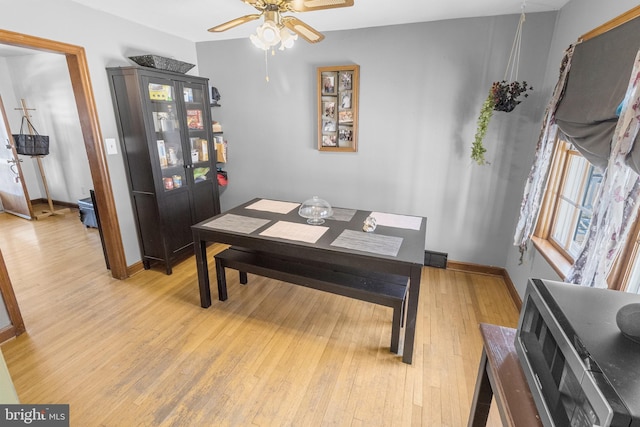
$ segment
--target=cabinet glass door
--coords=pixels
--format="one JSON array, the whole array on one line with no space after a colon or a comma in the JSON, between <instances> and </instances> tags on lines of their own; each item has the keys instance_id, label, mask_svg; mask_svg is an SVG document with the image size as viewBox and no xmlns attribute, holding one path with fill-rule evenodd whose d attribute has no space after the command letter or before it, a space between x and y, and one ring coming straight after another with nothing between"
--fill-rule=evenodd
<instances>
[{"instance_id":1,"label":"cabinet glass door","mask_svg":"<svg viewBox=\"0 0 640 427\"><path fill-rule=\"evenodd\" d=\"M205 96L207 96L206 86L195 84L184 83L182 87L182 93L184 100L185 116L187 119L187 124L189 139L189 146L190 150L188 163L192 166L193 179L195 184L212 179L213 173L211 169L211 157L212 153L209 139L210 129L206 127L207 120L206 101Z\"/></svg>"},{"instance_id":2,"label":"cabinet glass door","mask_svg":"<svg viewBox=\"0 0 640 427\"><path fill-rule=\"evenodd\" d=\"M174 85L160 82L150 82L147 86L157 148L158 161L162 172L162 186L165 191L171 191L183 186L184 182L185 165L182 141L176 101Z\"/></svg>"}]
</instances>

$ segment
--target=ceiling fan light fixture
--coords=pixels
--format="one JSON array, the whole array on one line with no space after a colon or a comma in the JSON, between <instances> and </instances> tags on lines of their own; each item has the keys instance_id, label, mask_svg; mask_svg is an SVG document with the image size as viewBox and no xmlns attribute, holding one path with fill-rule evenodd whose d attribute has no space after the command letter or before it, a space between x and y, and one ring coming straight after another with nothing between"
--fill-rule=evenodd
<instances>
[{"instance_id":1,"label":"ceiling fan light fixture","mask_svg":"<svg viewBox=\"0 0 640 427\"><path fill-rule=\"evenodd\" d=\"M255 46L263 50L267 50L268 48L262 40L255 34L251 34L249 38L254 45Z\"/></svg>"},{"instance_id":2,"label":"ceiling fan light fixture","mask_svg":"<svg viewBox=\"0 0 640 427\"><path fill-rule=\"evenodd\" d=\"M277 43L279 40L279 32L276 26L271 22L267 21L262 25L261 30L261 35L262 39L269 43Z\"/></svg>"},{"instance_id":3,"label":"ceiling fan light fixture","mask_svg":"<svg viewBox=\"0 0 640 427\"><path fill-rule=\"evenodd\" d=\"M277 43L281 43L280 50L289 49L298 36L310 43L316 43L324 40L324 35L297 18L292 16L282 16L281 13L294 12L306 12L318 10L348 7L353 6L355 0L241 0L261 12L239 17L227 22L208 29L211 32L222 32L246 23L264 17L264 22L250 38L254 45L264 50L274 47ZM283 33L283 25L294 33L290 38L288 33Z\"/></svg>"},{"instance_id":4,"label":"ceiling fan light fixture","mask_svg":"<svg viewBox=\"0 0 640 427\"><path fill-rule=\"evenodd\" d=\"M254 41L254 34L250 37L253 43L257 46L265 50L276 45L280 42L280 31L276 23L269 20L265 20L265 22L257 28L255 38L257 38L260 43Z\"/></svg>"},{"instance_id":5,"label":"ceiling fan light fixture","mask_svg":"<svg viewBox=\"0 0 640 427\"><path fill-rule=\"evenodd\" d=\"M287 28L283 27L280 30L280 38L281 42L279 50L283 50L288 49L293 47L294 43L298 38L298 35L290 32Z\"/></svg>"}]
</instances>

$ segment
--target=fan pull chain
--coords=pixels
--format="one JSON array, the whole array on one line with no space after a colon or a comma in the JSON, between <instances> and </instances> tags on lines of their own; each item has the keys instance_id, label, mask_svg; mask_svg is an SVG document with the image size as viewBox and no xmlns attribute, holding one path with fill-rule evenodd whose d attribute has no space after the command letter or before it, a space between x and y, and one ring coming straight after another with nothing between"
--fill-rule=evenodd
<instances>
[{"instance_id":1,"label":"fan pull chain","mask_svg":"<svg viewBox=\"0 0 640 427\"><path fill-rule=\"evenodd\" d=\"M266 82L269 82L268 62L268 57L267 50L264 51L265 57L265 78Z\"/></svg>"}]
</instances>

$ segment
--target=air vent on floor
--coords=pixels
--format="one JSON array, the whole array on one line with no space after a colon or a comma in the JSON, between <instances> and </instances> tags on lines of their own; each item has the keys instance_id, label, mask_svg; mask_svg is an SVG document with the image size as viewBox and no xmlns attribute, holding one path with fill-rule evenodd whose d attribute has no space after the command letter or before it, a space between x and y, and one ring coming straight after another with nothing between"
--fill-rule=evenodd
<instances>
[{"instance_id":1,"label":"air vent on floor","mask_svg":"<svg viewBox=\"0 0 640 427\"><path fill-rule=\"evenodd\" d=\"M424 261L424 265L427 266L439 268L446 268L447 264L447 260L448 254L446 253L425 250Z\"/></svg>"}]
</instances>

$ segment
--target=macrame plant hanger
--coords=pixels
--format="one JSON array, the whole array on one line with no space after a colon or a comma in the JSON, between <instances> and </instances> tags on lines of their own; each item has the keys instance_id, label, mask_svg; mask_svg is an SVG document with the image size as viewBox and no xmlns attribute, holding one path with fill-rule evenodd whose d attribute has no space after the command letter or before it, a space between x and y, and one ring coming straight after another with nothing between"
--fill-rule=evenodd
<instances>
[{"instance_id":1,"label":"macrame plant hanger","mask_svg":"<svg viewBox=\"0 0 640 427\"><path fill-rule=\"evenodd\" d=\"M501 111L510 112L521 102L516 99L522 94L525 97L529 96L525 93L532 88L524 81L521 83L517 81L518 77L520 55L522 36L522 30L525 19L525 1L522 2L521 9L521 13L510 55L503 80L500 82L494 82L490 91L481 108L480 115L478 119L474 142L472 144L471 157L477 164L481 165L490 164L486 160L484 154L486 150L483 144L483 140L486 134L488 125L494 111Z\"/></svg>"},{"instance_id":2,"label":"macrame plant hanger","mask_svg":"<svg viewBox=\"0 0 640 427\"><path fill-rule=\"evenodd\" d=\"M521 14L509 59L503 80L506 81L517 81L519 68L522 34L522 30L525 19L525 9L526 3L524 0L521 6Z\"/></svg>"},{"instance_id":3,"label":"macrame plant hanger","mask_svg":"<svg viewBox=\"0 0 640 427\"><path fill-rule=\"evenodd\" d=\"M35 213L35 219L39 220L54 215L63 215L71 210L68 208L64 208L59 210L55 210L49 190L44 168L42 162L41 156L35 156L43 183L43 186L46 194L49 210L45 210L40 213ZM21 110L24 117L28 119L31 117L29 111L36 111L32 108L28 108L25 99L21 99L21 108L17 108L14 110ZM27 123L30 135L34 135L34 130L29 121Z\"/></svg>"}]
</instances>

